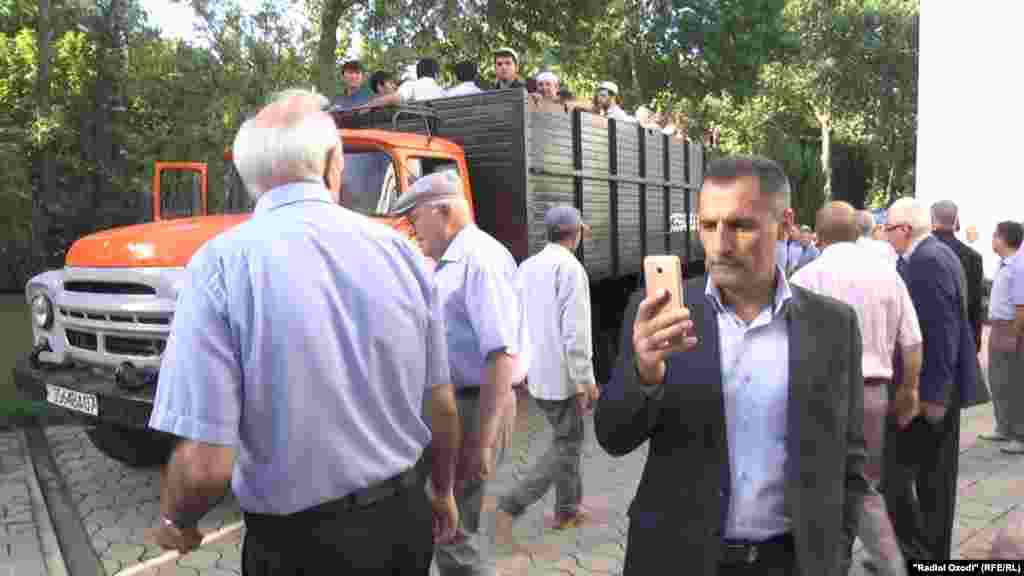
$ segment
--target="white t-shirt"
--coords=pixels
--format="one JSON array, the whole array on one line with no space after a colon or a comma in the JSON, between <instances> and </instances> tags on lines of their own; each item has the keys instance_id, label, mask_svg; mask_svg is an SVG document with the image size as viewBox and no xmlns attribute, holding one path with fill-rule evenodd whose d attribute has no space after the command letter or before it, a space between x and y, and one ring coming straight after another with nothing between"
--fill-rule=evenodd
<instances>
[{"instance_id":1,"label":"white t-shirt","mask_svg":"<svg viewBox=\"0 0 1024 576\"><path fill-rule=\"evenodd\" d=\"M424 77L416 80L412 80L405 82L398 88L398 92L403 102L408 102L433 99L445 97L445 90L439 86L434 78L430 77Z\"/></svg>"},{"instance_id":2,"label":"white t-shirt","mask_svg":"<svg viewBox=\"0 0 1024 576\"><path fill-rule=\"evenodd\" d=\"M445 96L449 97L467 95L481 93L482 91L476 84L475 82L463 82L445 91Z\"/></svg>"}]
</instances>

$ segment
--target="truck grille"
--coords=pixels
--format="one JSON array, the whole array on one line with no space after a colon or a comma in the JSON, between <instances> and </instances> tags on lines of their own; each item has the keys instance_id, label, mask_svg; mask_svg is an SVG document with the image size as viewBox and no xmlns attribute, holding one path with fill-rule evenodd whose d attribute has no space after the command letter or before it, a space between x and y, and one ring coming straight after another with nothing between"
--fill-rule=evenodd
<instances>
[{"instance_id":1,"label":"truck grille","mask_svg":"<svg viewBox=\"0 0 1024 576\"><path fill-rule=\"evenodd\" d=\"M143 357L157 357L161 355L166 345L166 341L161 338L131 338L108 335L104 337L105 348L108 353L120 355Z\"/></svg>"},{"instance_id":2,"label":"truck grille","mask_svg":"<svg viewBox=\"0 0 1024 576\"><path fill-rule=\"evenodd\" d=\"M66 332L68 344L73 347L96 352L98 339L96 334L75 330L67 329Z\"/></svg>"},{"instance_id":3,"label":"truck grille","mask_svg":"<svg viewBox=\"0 0 1024 576\"><path fill-rule=\"evenodd\" d=\"M156 290L152 287L144 284L125 282L81 281L69 281L64 283L64 290L70 292L101 294L132 295L156 295Z\"/></svg>"},{"instance_id":4,"label":"truck grille","mask_svg":"<svg viewBox=\"0 0 1024 576\"><path fill-rule=\"evenodd\" d=\"M171 321L171 315L147 315L116 313L101 313L70 309L65 307L60 307L60 314L66 318L70 318L128 324L138 324L160 326L169 326Z\"/></svg>"},{"instance_id":5,"label":"truck grille","mask_svg":"<svg viewBox=\"0 0 1024 576\"><path fill-rule=\"evenodd\" d=\"M145 358L156 358L162 354L166 346L166 338L158 337L143 337L139 338L97 334L78 330L66 329L67 340L69 345L75 348L94 352L99 350L98 342L102 339L105 353L126 356L131 356Z\"/></svg>"}]
</instances>

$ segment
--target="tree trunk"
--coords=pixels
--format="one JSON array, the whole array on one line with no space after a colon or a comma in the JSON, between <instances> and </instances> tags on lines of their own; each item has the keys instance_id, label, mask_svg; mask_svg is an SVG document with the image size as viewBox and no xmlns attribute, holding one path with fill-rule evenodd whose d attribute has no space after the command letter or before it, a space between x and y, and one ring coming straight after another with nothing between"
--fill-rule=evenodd
<instances>
[{"instance_id":1,"label":"tree trunk","mask_svg":"<svg viewBox=\"0 0 1024 576\"><path fill-rule=\"evenodd\" d=\"M318 60L317 65L318 69L317 84L319 92L330 98L338 92L335 77L335 71L337 64L335 55L338 45L337 36L338 26L343 12L349 7L348 3L342 0L325 0L322 10L321 18L320 39L318 47Z\"/></svg>"},{"instance_id":2,"label":"tree trunk","mask_svg":"<svg viewBox=\"0 0 1024 576\"><path fill-rule=\"evenodd\" d=\"M53 146L46 142L39 156L39 179L33 200L32 231L32 269L36 271L50 266L49 258L52 251L49 239L50 219L48 205L54 202L55 188L55 162ZM39 68L37 80L37 109L39 118L48 118L51 112L50 91L50 48L52 33L50 26L50 0L40 0L37 33Z\"/></svg>"},{"instance_id":3,"label":"tree trunk","mask_svg":"<svg viewBox=\"0 0 1024 576\"><path fill-rule=\"evenodd\" d=\"M823 201L827 203L832 200L832 181L831 158L831 114L827 111L816 111L816 115L821 131L821 166L824 176Z\"/></svg>"}]
</instances>

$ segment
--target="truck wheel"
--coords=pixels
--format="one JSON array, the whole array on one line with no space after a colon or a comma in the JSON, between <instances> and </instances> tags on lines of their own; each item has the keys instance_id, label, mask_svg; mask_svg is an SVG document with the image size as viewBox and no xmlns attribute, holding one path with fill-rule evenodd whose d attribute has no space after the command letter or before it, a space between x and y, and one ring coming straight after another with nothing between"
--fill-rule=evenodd
<instances>
[{"instance_id":1,"label":"truck wheel","mask_svg":"<svg viewBox=\"0 0 1024 576\"><path fill-rule=\"evenodd\" d=\"M167 462L176 443L176 439L172 436L155 431L124 427L107 423L102 423L90 429L87 433L93 444L105 455L131 467L144 468L162 466Z\"/></svg>"}]
</instances>

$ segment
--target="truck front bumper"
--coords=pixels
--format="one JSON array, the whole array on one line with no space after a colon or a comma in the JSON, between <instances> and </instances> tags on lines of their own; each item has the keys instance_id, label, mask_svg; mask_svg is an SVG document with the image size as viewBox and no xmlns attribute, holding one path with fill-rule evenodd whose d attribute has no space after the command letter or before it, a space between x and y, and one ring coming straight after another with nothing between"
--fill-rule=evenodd
<instances>
[{"instance_id":1,"label":"truck front bumper","mask_svg":"<svg viewBox=\"0 0 1024 576\"><path fill-rule=\"evenodd\" d=\"M127 391L120 386L113 375L100 373L88 368L44 365L35 368L29 355L18 358L13 372L16 386L23 399L47 402L49 387L55 386L61 389L94 397L98 414L94 416L81 411L66 408L49 401L49 406L56 410L64 410L95 423L110 423L125 427L147 429L155 392L155 385L149 384L138 390Z\"/></svg>"}]
</instances>

